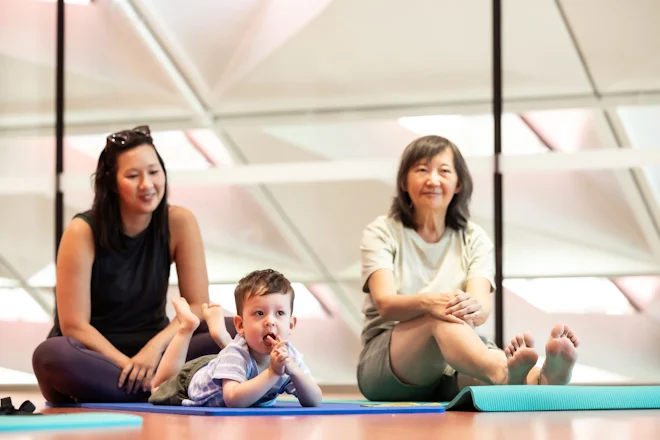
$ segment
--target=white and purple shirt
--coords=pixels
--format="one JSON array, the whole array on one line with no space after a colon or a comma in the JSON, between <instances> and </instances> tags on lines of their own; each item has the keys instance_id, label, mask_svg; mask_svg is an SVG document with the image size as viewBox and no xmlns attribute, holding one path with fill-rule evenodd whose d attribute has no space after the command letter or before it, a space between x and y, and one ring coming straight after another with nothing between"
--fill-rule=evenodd
<instances>
[{"instance_id":1,"label":"white and purple shirt","mask_svg":"<svg viewBox=\"0 0 660 440\"><path fill-rule=\"evenodd\" d=\"M228 379L241 383L256 377L259 373L256 361L250 352L245 338L240 335L236 335L232 342L225 347L211 362L197 371L194 375L188 388L188 399L183 400L182 406L191 406L225 407L222 385L223 379ZM267 407L274 405L277 397L284 392L297 396L295 387L289 375L284 374L269 391L251 406ZM287 342L287 347L291 360L296 363L303 373L313 380L310 372L304 363L302 354L295 349L291 344Z\"/></svg>"}]
</instances>

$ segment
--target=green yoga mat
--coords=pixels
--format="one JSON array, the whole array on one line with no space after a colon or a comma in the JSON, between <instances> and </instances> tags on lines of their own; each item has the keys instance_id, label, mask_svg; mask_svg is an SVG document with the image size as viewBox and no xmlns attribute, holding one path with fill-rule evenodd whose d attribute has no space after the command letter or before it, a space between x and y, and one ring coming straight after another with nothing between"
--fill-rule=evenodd
<instances>
[{"instance_id":1,"label":"green yoga mat","mask_svg":"<svg viewBox=\"0 0 660 440\"><path fill-rule=\"evenodd\" d=\"M89 413L34 415L14 415L0 416L0 432L32 431L35 430L53 430L91 428L133 427L142 425L142 417L135 415L127 414L91 412Z\"/></svg>"},{"instance_id":2,"label":"green yoga mat","mask_svg":"<svg viewBox=\"0 0 660 440\"><path fill-rule=\"evenodd\" d=\"M506 386L488 386L466 387L450 402L442 402L448 411L514 412L547 411L604 410L660 409L660 386L539 386L510 385ZM366 400L323 399L325 403L358 403L371 406L402 405L404 402L373 402ZM426 402L409 402L410 405L418 405Z\"/></svg>"}]
</instances>

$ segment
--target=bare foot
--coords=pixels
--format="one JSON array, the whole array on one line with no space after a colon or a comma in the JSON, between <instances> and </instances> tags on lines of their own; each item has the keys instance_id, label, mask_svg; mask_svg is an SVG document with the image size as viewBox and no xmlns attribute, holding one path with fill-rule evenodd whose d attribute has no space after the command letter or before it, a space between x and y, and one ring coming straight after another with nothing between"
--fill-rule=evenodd
<instances>
[{"instance_id":1,"label":"bare foot","mask_svg":"<svg viewBox=\"0 0 660 440\"><path fill-rule=\"evenodd\" d=\"M202 306L202 313L209 329L209 333L219 346L223 348L230 343L232 339L227 330L225 324L223 309L219 304L208 304L204 303Z\"/></svg>"},{"instance_id":2,"label":"bare foot","mask_svg":"<svg viewBox=\"0 0 660 440\"><path fill-rule=\"evenodd\" d=\"M172 303L176 312L176 316L179 322L181 330L193 333L198 327L200 323L199 319L191 310L187 302L183 297L181 297L172 299Z\"/></svg>"},{"instance_id":3,"label":"bare foot","mask_svg":"<svg viewBox=\"0 0 660 440\"><path fill-rule=\"evenodd\" d=\"M518 335L512 339L510 344L506 347L505 352L507 358L508 368L508 380L507 384L512 385L519 385L526 384L526 379L529 372L536 364L538 360L538 354L534 348L534 340L530 334L526 333L523 335Z\"/></svg>"},{"instance_id":4,"label":"bare foot","mask_svg":"<svg viewBox=\"0 0 660 440\"><path fill-rule=\"evenodd\" d=\"M579 344L579 340L568 326L563 324L558 324L553 327L549 340L546 345L546 357L539 376L539 384L544 385L565 385L569 383L572 375L572 370L577 360L577 352L576 348Z\"/></svg>"}]
</instances>

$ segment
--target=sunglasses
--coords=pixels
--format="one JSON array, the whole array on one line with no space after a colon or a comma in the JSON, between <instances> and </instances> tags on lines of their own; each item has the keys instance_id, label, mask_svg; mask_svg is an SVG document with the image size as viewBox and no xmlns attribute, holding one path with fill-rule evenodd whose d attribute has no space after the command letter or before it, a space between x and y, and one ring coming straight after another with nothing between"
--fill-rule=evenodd
<instances>
[{"instance_id":1,"label":"sunglasses","mask_svg":"<svg viewBox=\"0 0 660 440\"><path fill-rule=\"evenodd\" d=\"M129 130L125 130L114 133L110 135L106 138L106 151L110 146L114 146L122 148L140 143L147 143L152 144L153 140L148 126L144 125L145 126L139 126Z\"/></svg>"}]
</instances>

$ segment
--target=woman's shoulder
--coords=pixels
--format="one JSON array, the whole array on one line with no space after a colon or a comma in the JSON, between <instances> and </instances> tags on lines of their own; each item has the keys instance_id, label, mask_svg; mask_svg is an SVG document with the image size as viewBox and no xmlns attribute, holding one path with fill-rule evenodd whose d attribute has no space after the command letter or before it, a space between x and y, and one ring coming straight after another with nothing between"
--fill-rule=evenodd
<instances>
[{"instance_id":1,"label":"woman's shoulder","mask_svg":"<svg viewBox=\"0 0 660 440\"><path fill-rule=\"evenodd\" d=\"M380 215L375 217L372 221L368 223L365 229L379 229L388 230L393 233L403 228L403 224L398 220L389 215Z\"/></svg>"},{"instance_id":2,"label":"woman's shoulder","mask_svg":"<svg viewBox=\"0 0 660 440\"><path fill-rule=\"evenodd\" d=\"M190 209L176 205L170 205L168 208L169 226L171 239L176 242L181 237L185 237L192 233L198 233L199 231L198 223L195 214Z\"/></svg>"},{"instance_id":3,"label":"woman's shoulder","mask_svg":"<svg viewBox=\"0 0 660 440\"><path fill-rule=\"evenodd\" d=\"M469 220L463 230L463 234L466 244L483 243L487 243L492 244L492 241L485 229L480 225L471 220Z\"/></svg>"},{"instance_id":4,"label":"woman's shoulder","mask_svg":"<svg viewBox=\"0 0 660 440\"><path fill-rule=\"evenodd\" d=\"M71 235L82 238L93 238L93 226L92 219L91 210L89 211L81 212L74 215L67 227L65 232Z\"/></svg>"},{"instance_id":5,"label":"woman's shoulder","mask_svg":"<svg viewBox=\"0 0 660 440\"><path fill-rule=\"evenodd\" d=\"M388 215L379 215L367 224L363 231L363 235L369 235L376 234L380 236L384 235L390 237L400 237L404 225L398 220Z\"/></svg>"},{"instance_id":6,"label":"woman's shoulder","mask_svg":"<svg viewBox=\"0 0 660 440\"><path fill-rule=\"evenodd\" d=\"M187 226L192 223L195 224L197 223L196 217L192 211L187 208L181 206L175 205L170 205L168 208L168 214L169 218L170 228L178 228Z\"/></svg>"}]
</instances>

